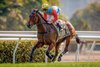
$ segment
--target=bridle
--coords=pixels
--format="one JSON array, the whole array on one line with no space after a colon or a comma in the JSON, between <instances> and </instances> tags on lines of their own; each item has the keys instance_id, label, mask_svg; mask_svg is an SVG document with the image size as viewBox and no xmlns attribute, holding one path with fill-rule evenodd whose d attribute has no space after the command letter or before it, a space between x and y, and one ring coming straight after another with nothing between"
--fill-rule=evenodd
<instances>
[{"instance_id":1,"label":"bridle","mask_svg":"<svg viewBox=\"0 0 100 67\"><path fill-rule=\"evenodd\" d=\"M53 25L48 23L47 20L44 19L44 18L39 10L33 10L30 16L30 18L37 17L38 18L38 21L37 22L35 20L31 21L35 23L33 25L37 25L38 26L44 24L46 28L46 31L45 32L38 32L39 35L49 34L48 33L52 32L49 30L48 25L50 25L49 27L53 28ZM35 15L33 16L33 14ZM35 22L34 21L35 21ZM46 25L45 24L46 24Z\"/></svg>"},{"instance_id":2,"label":"bridle","mask_svg":"<svg viewBox=\"0 0 100 67\"><path fill-rule=\"evenodd\" d=\"M50 25L52 24L47 23L47 22L42 15L38 10L33 10L30 16L30 18L35 17L39 18L38 19L38 21L33 23L35 24L33 25L37 25L38 26L44 24ZM38 32L39 35L43 35L48 33L49 31L48 32L47 28L45 32ZM33 15L34 13L34 17ZM34 21L35 21L35 20L34 19ZM45 25L45 26L46 26L47 25Z\"/></svg>"}]
</instances>

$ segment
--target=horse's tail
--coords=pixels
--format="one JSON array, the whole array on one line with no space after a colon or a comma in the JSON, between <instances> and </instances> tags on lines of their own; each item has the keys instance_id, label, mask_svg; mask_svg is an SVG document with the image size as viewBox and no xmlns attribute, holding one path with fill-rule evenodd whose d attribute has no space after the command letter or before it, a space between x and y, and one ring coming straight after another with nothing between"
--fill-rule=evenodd
<instances>
[{"instance_id":1,"label":"horse's tail","mask_svg":"<svg viewBox=\"0 0 100 67\"><path fill-rule=\"evenodd\" d=\"M76 36L75 39L76 37L76 41L79 45L81 42L81 41L79 37L78 36L77 34Z\"/></svg>"},{"instance_id":2,"label":"horse's tail","mask_svg":"<svg viewBox=\"0 0 100 67\"><path fill-rule=\"evenodd\" d=\"M79 44L83 44L87 42L85 42L80 40L80 39L77 34L75 37L76 38L76 42Z\"/></svg>"}]
</instances>

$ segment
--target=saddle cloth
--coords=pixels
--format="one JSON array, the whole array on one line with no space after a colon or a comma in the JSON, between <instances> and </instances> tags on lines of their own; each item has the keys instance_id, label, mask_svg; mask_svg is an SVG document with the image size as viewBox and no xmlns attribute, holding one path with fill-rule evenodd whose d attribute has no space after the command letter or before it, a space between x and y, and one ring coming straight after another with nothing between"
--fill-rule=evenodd
<instances>
[{"instance_id":1,"label":"saddle cloth","mask_svg":"<svg viewBox=\"0 0 100 67\"><path fill-rule=\"evenodd\" d=\"M59 39L65 37L63 36L67 36L71 33L70 32L66 24L66 22L60 19L58 19L54 24L55 28L56 27L59 38ZM56 25L59 24L61 26L62 30L59 30L58 26Z\"/></svg>"}]
</instances>

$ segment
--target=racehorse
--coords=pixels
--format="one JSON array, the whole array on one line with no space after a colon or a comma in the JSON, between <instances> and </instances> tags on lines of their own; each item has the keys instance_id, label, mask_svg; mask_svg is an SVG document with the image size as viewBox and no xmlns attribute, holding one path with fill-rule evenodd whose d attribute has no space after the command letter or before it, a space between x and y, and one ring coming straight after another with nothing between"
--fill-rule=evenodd
<instances>
[{"instance_id":1,"label":"racehorse","mask_svg":"<svg viewBox=\"0 0 100 67\"><path fill-rule=\"evenodd\" d=\"M35 49L38 48L42 47L44 44L47 45L48 45L48 49L46 50L46 54L48 57L49 58L53 60L51 61L55 61L56 57L57 59L57 55L58 57L58 61L61 61L61 57L68 51L68 47L72 38L75 37L76 41L76 42L80 44L81 42L79 38L76 33L75 29L74 28L70 23L66 23L66 25L68 28L70 32L70 35L64 37L58 40L56 39L58 39L58 35L56 30L54 26L52 25L54 24L51 24L47 23L47 22L44 18L39 10L35 9L34 8L29 17L29 19L27 23L27 27L30 28L34 25L38 26L37 27L37 36L38 40L36 44L32 49L30 56L30 62L32 62L32 59ZM62 53L58 56L58 53L59 48L60 44L64 41L66 41L65 47L63 52L62 50ZM50 52L53 48L54 46L55 48L55 55L51 55Z\"/></svg>"}]
</instances>

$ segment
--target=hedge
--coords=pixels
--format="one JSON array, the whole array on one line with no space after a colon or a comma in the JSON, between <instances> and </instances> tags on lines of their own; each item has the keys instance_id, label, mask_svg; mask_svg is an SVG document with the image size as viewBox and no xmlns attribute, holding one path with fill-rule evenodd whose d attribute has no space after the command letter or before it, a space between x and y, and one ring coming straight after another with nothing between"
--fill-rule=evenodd
<instances>
[{"instance_id":1,"label":"hedge","mask_svg":"<svg viewBox=\"0 0 100 67\"><path fill-rule=\"evenodd\" d=\"M0 63L12 63L13 53L14 50L16 45L17 41L11 40L6 40L8 41L3 40L1 41L0 42ZM16 62L18 63L29 62L30 55L32 47L33 47L36 42L37 41L31 40L32 41L28 40L29 41L24 40L26 41L20 41L19 46L16 53ZM44 48L36 49L35 51L33 59L33 62L44 62L45 61L44 57L45 59L45 52L46 46L42 47Z\"/></svg>"}]
</instances>

